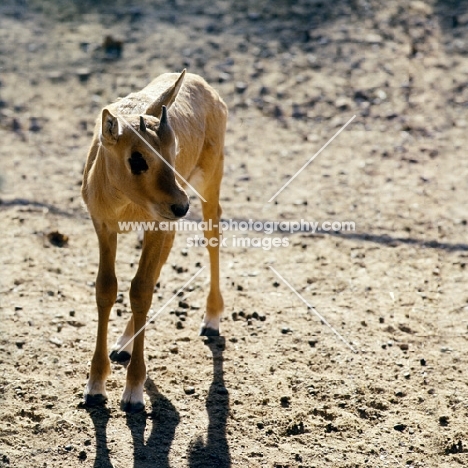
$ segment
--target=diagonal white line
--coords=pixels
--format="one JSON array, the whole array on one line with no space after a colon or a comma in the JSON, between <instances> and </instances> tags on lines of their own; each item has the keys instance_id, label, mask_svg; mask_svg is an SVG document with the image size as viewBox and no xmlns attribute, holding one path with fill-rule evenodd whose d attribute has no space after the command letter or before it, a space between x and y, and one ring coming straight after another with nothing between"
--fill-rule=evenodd
<instances>
[{"instance_id":1,"label":"diagonal white line","mask_svg":"<svg viewBox=\"0 0 468 468\"><path fill-rule=\"evenodd\" d=\"M276 269L271 266L268 267L290 288L308 307L324 324L328 326L341 341L355 353L357 352L340 334L322 315L297 292L293 287Z\"/></svg>"},{"instance_id":2,"label":"diagonal white line","mask_svg":"<svg viewBox=\"0 0 468 468\"><path fill-rule=\"evenodd\" d=\"M199 270L198 270L196 274L179 289L161 308L146 321L145 325L138 330L130 339L116 351L119 352L135 339L151 322L155 318L168 306L170 302L172 302L174 298L190 284L206 267L204 266Z\"/></svg>"},{"instance_id":3,"label":"diagonal white line","mask_svg":"<svg viewBox=\"0 0 468 468\"><path fill-rule=\"evenodd\" d=\"M173 166L167 161L163 158L161 154L144 139L131 125L120 113L116 116L121 119L141 140L143 142L170 168L193 190L198 197L206 203L205 199Z\"/></svg>"},{"instance_id":4,"label":"diagonal white line","mask_svg":"<svg viewBox=\"0 0 468 468\"><path fill-rule=\"evenodd\" d=\"M353 116L331 139L316 153L287 181L268 201L269 204L273 200L302 172L321 152L341 133L354 119L357 115L353 115Z\"/></svg>"}]
</instances>

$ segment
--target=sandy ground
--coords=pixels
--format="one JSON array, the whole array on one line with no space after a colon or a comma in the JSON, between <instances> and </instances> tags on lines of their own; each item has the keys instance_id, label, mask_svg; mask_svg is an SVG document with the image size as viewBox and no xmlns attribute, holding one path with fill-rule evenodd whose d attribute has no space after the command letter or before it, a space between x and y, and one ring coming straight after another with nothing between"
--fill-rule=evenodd
<instances>
[{"instance_id":1,"label":"sandy ground","mask_svg":"<svg viewBox=\"0 0 468 468\"><path fill-rule=\"evenodd\" d=\"M462 1L247 1L97 2L4 2L0 8L1 261L0 382L0 467L173 467L308 467L452 467L468 465L467 396L468 280L467 207L468 193L468 8ZM87 409L81 404L97 325L94 292L98 255L94 230L80 199L81 174L96 117L103 105L142 87L160 73L184 69L203 75L220 93L230 108L222 199L225 219L273 221L277 220L354 221L356 231L258 234L231 230L227 236L287 239L288 246L269 249L227 246L222 251L222 285L226 306L222 324L223 338L210 341L197 337L208 287L205 272L147 329L146 352L148 371L146 412L129 417L118 408L126 370L115 364L108 385L109 401L105 408ZM156 312L208 259L204 248L187 248L187 233L180 233L154 295L153 308ZM128 290L140 253L136 233L119 237L118 268L120 296L111 317L109 343L116 341L130 313ZM356 119L271 203L267 202L354 114ZM270 265L346 340L345 344L275 274ZM107 35L122 42L122 49L102 46ZM68 237L62 247L47 236L56 231ZM200 219L200 206L194 197L190 218Z\"/></svg>"}]
</instances>

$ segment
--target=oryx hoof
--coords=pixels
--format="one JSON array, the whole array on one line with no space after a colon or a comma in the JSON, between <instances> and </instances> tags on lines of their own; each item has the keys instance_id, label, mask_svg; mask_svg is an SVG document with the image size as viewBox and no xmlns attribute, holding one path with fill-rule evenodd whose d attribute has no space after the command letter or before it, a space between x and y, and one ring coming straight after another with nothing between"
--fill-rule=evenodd
<instances>
[{"instance_id":1,"label":"oryx hoof","mask_svg":"<svg viewBox=\"0 0 468 468\"><path fill-rule=\"evenodd\" d=\"M136 402L134 403L126 401L121 401L120 406L121 410L127 412L125 413L134 414L142 412L145 408L145 404L141 402Z\"/></svg>"},{"instance_id":2,"label":"oryx hoof","mask_svg":"<svg viewBox=\"0 0 468 468\"><path fill-rule=\"evenodd\" d=\"M215 329L203 326L200 331L200 336L220 336L220 333L218 329Z\"/></svg>"},{"instance_id":3,"label":"oryx hoof","mask_svg":"<svg viewBox=\"0 0 468 468\"><path fill-rule=\"evenodd\" d=\"M93 407L102 406L106 404L107 400L107 396L100 394L90 395L92 394L86 394L84 397L84 404L89 407Z\"/></svg>"},{"instance_id":4,"label":"oryx hoof","mask_svg":"<svg viewBox=\"0 0 468 468\"><path fill-rule=\"evenodd\" d=\"M131 358L131 354L125 351L123 351L119 352L115 350L110 353L109 358L110 356L111 361L122 364L128 362Z\"/></svg>"}]
</instances>

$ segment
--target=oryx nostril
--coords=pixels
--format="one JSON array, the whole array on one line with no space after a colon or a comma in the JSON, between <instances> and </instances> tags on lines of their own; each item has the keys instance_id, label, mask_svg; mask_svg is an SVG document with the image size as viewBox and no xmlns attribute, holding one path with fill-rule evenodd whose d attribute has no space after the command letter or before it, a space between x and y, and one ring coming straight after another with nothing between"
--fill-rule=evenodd
<instances>
[{"instance_id":1,"label":"oryx nostril","mask_svg":"<svg viewBox=\"0 0 468 468\"><path fill-rule=\"evenodd\" d=\"M175 204L171 205L171 209L173 213L176 217L183 217L187 213L189 208L189 204L188 203L186 204Z\"/></svg>"}]
</instances>

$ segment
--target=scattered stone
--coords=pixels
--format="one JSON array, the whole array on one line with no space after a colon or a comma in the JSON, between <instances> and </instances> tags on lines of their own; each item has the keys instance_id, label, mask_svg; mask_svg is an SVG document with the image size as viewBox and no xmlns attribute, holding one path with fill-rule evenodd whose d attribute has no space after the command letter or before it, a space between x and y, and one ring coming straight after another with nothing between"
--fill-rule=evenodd
<instances>
[{"instance_id":1,"label":"scattered stone","mask_svg":"<svg viewBox=\"0 0 468 468\"><path fill-rule=\"evenodd\" d=\"M29 131L36 133L40 131L42 128L40 125L37 117L30 117L30 122Z\"/></svg>"},{"instance_id":2,"label":"scattered stone","mask_svg":"<svg viewBox=\"0 0 468 468\"><path fill-rule=\"evenodd\" d=\"M184 301L179 301L178 305L179 305L180 308L185 309L189 309L190 307L188 303Z\"/></svg>"},{"instance_id":3,"label":"scattered stone","mask_svg":"<svg viewBox=\"0 0 468 468\"><path fill-rule=\"evenodd\" d=\"M185 394L189 395L193 395L195 392L195 388L191 386L187 386L189 387L184 387L184 390Z\"/></svg>"},{"instance_id":4,"label":"scattered stone","mask_svg":"<svg viewBox=\"0 0 468 468\"><path fill-rule=\"evenodd\" d=\"M292 423L287 427L285 431L285 435L288 436L303 434L305 432L304 423L301 421L297 423Z\"/></svg>"},{"instance_id":5,"label":"scattered stone","mask_svg":"<svg viewBox=\"0 0 468 468\"><path fill-rule=\"evenodd\" d=\"M177 345L173 345L169 347L169 351L173 354L178 354L178 352L179 350Z\"/></svg>"},{"instance_id":6,"label":"scattered stone","mask_svg":"<svg viewBox=\"0 0 468 468\"><path fill-rule=\"evenodd\" d=\"M402 351L406 351L410 348L409 347L408 343L400 343L399 346Z\"/></svg>"},{"instance_id":7,"label":"scattered stone","mask_svg":"<svg viewBox=\"0 0 468 468\"><path fill-rule=\"evenodd\" d=\"M316 340L309 340L308 343L311 346L309 347L315 348L316 345L318 341Z\"/></svg>"},{"instance_id":8,"label":"scattered stone","mask_svg":"<svg viewBox=\"0 0 468 468\"><path fill-rule=\"evenodd\" d=\"M118 293L118 294L115 302L121 304L123 303L124 299L124 294L121 292Z\"/></svg>"},{"instance_id":9,"label":"scattered stone","mask_svg":"<svg viewBox=\"0 0 468 468\"><path fill-rule=\"evenodd\" d=\"M291 401L291 397L288 396L284 396L280 398L281 407L286 408L290 407Z\"/></svg>"},{"instance_id":10,"label":"scattered stone","mask_svg":"<svg viewBox=\"0 0 468 468\"><path fill-rule=\"evenodd\" d=\"M79 68L76 70L76 74L80 82L84 83L85 82L90 78L91 74L92 73L90 69L86 68Z\"/></svg>"},{"instance_id":11,"label":"scattered stone","mask_svg":"<svg viewBox=\"0 0 468 468\"><path fill-rule=\"evenodd\" d=\"M52 231L47 234L47 238L51 244L57 247L61 248L67 245L68 245L69 237L64 234L63 234L58 231Z\"/></svg>"},{"instance_id":12,"label":"scattered stone","mask_svg":"<svg viewBox=\"0 0 468 468\"><path fill-rule=\"evenodd\" d=\"M18 349L23 349L23 347L25 343L25 341L18 341L15 343Z\"/></svg>"},{"instance_id":13,"label":"scattered stone","mask_svg":"<svg viewBox=\"0 0 468 468\"><path fill-rule=\"evenodd\" d=\"M85 450L81 450L79 453L78 458L83 461L87 459L87 454Z\"/></svg>"},{"instance_id":14,"label":"scattered stone","mask_svg":"<svg viewBox=\"0 0 468 468\"><path fill-rule=\"evenodd\" d=\"M180 274L188 271L188 269L184 268L184 267L173 264L172 267L178 274Z\"/></svg>"},{"instance_id":15,"label":"scattered stone","mask_svg":"<svg viewBox=\"0 0 468 468\"><path fill-rule=\"evenodd\" d=\"M231 79L231 75L230 74L225 72L220 72L218 76L218 82L221 83L229 81Z\"/></svg>"},{"instance_id":16,"label":"scattered stone","mask_svg":"<svg viewBox=\"0 0 468 468\"><path fill-rule=\"evenodd\" d=\"M104 51L107 59L117 59L121 58L123 50L123 42L119 40L114 39L111 35L105 36L102 46Z\"/></svg>"},{"instance_id":17,"label":"scattered stone","mask_svg":"<svg viewBox=\"0 0 468 468\"><path fill-rule=\"evenodd\" d=\"M325 428L325 432L328 433L335 432L339 432L339 429L331 423L328 423Z\"/></svg>"},{"instance_id":18,"label":"scattered stone","mask_svg":"<svg viewBox=\"0 0 468 468\"><path fill-rule=\"evenodd\" d=\"M281 330L282 335L283 334L287 334L292 332L292 330L291 329L287 327L283 327Z\"/></svg>"},{"instance_id":19,"label":"scattered stone","mask_svg":"<svg viewBox=\"0 0 468 468\"><path fill-rule=\"evenodd\" d=\"M56 337L53 337L49 339L49 342L55 345L60 348L63 344L63 341Z\"/></svg>"},{"instance_id":20,"label":"scattered stone","mask_svg":"<svg viewBox=\"0 0 468 468\"><path fill-rule=\"evenodd\" d=\"M404 324L399 324L398 326L399 330L405 333L409 333L410 334L414 333L408 325Z\"/></svg>"},{"instance_id":21,"label":"scattered stone","mask_svg":"<svg viewBox=\"0 0 468 468\"><path fill-rule=\"evenodd\" d=\"M401 432L403 432L407 427L407 425L403 424L397 424L394 426L394 430Z\"/></svg>"},{"instance_id":22,"label":"scattered stone","mask_svg":"<svg viewBox=\"0 0 468 468\"><path fill-rule=\"evenodd\" d=\"M442 416L440 417L439 418L439 422L440 426L441 426L445 427L449 425L449 417L447 416Z\"/></svg>"},{"instance_id":23,"label":"scattered stone","mask_svg":"<svg viewBox=\"0 0 468 468\"><path fill-rule=\"evenodd\" d=\"M49 80L53 83L58 83L66 80L65 79L63 72L56 70L58 71L51 71L47 76Z\"/></svg>"},{"instance_id":24,"label":"scattered stone","mask_svg":"<svg viewBox=\"0 0 468 468\"><path fill-rule=\"evenodd\" d=\"M445 453L446 455L451 454L464 453L464 450L463 445L461 440L457 442L459 443L454 443L450 446L445 449Z\"/></svg>"},{"instance_id":25,"label":"scattered stone","mask_svg":"<svg viewBox=\"0 0 468 468\"><path fill-rule=\"evenodd\" d=\"M379 323L383 324L385 322L385 318L383 317L379 317Z\"/></svg>"},{"instance_id":26,"label":"scattered stone","mask_svg":"<svg viewBox=\"0 0 468 468\"><path fill-rule=\"evenodd\" d=\"M243 82L237 82L235 85L235 89L238 94L241 94L245 92L248 86L247 83Z\"/></svg>"},{"instance_id":27,"label":"scattered stone","mask_svg":"<svg viewBox=\"0 0 468 468\"><path fill-rule=\"evenodd\" d=\"M24 308L22 306L18 306L18 305L14 307L14 310L17 311L21 310Z\"/></svg>"},{"instance_id":28,"label":"scattered stone","mask_svg":"<svg viewBox=\"0 0 468 468\"><path fill-rule=\"evenodd\" d=\"M179 320L176 324L176 328L179 329L183 329L184 327L184 326L182 322L182 321Z\"/></svg>"},{"instance_id":29,"label":"scattered stone","mask_svg":"<svg viewBox=\"0 0 468 468\"><path fill-rule=\"evenodd\" d=\"M421 361L420 362L421 366L426 366L426 364L427 364L425 359L423 358L419 360Z\"/></svg>"},{"instance_id":30,"label":"scattered stone","mask_svg":"<svg viewBox=\"0 0 468 468\"><path fill-rule=\"evenodd\" d=\"M22 128L21 124L17 118L13 118L12 120L11 127L12 131L15 132L19 132L23 129Z\"/></svg>"},{"instance_id":31,"label":"scattered stone","mask_svg":"<svg viewBox=\"0 0 468 468\"><path fill-rule=\"evenodd\" d=\"M72 317L75 317L75 309L74 311L73 309L69 311L69 315Z\"/></svg>"}]
</instances>

